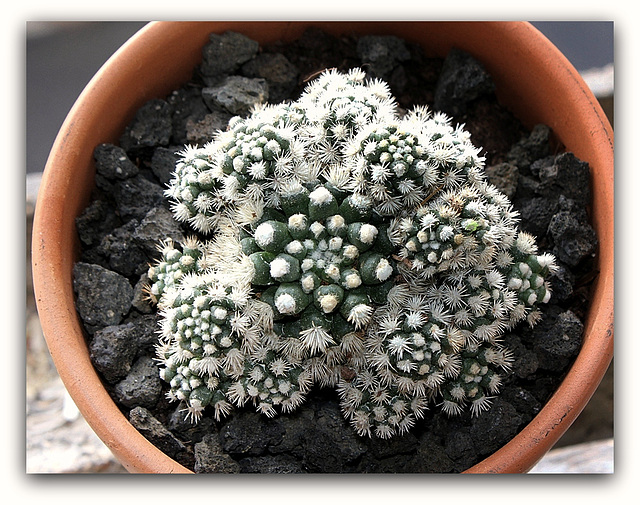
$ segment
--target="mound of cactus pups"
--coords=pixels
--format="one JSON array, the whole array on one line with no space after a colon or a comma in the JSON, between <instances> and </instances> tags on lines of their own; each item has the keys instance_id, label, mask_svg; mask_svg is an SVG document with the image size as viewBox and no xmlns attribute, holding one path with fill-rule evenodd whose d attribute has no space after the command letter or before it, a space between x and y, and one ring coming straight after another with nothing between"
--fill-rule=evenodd
<instances>
[{"instance_id":1,"label":"mound of cactus pups","mask_svg":"<svg viewBox=\"0 0 640 505\"><path fill-rule=\"evenodd\" d=\"M343 74L329 69L309 84L297 101L257 106L248 117L236 117L207 146L185 147L166 192L176 219L191 226L194 235L180 245L167 240L158 245L162 257L149 270L148 296L157 306L162 321L157 356L170 399L183 402L187 415L195 422L209 411L217 421L248 404L269 417L297 409L314 386L336 388L345 416L359 434L387 438L407 432L428 408L439 408L453 416L469 408L474 416L489 407L512 363L510 351L499 342L502 334L524 320L533 326L541 317L539 305L550 300L549 275L556 269L553 255L538 253L534 237L518 230L518 217L507 198L485 180L482 158L463 127L453 127L447 117L421 107L401 112L384 81L366 78L360 68Z\"/></svg>"}]
</instances>

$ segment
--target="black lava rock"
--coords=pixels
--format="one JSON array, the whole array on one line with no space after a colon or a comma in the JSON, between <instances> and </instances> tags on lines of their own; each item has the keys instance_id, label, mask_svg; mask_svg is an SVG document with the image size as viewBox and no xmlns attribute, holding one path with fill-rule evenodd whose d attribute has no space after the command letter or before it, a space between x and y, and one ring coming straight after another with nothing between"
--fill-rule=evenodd
<instances>
[{"instance_id":1,"label":"black lava rock","mask_svg":"<svg viewBox=\"0 0 640 505\"><path fill-rule=\"evenodd\" d=\"M242 66L241 71L244 76L251 78L261 78L267 81L268 87L269 103L279 103L290 97L296 88L299 74L299 70L281 53L262 53Z\"/></svg>"},{"instance_id":2,"label":"black lava rock","mask_svg":"<svg viewBox=\"0 0 640 505\"><path fill-rule=\"evenodd\" d=\"M146 255L147 258L156 259L159 257L158 246L160 237L171 239L176 243L182 243L185 239L184 234L180 225L175 220L170 210L162 206L158 206L149 210L142 220L135 227L131 237L131 241L139 246ZM146 271L148 266L148 260L143 271Z\"/></svg>"},{"instance_id":3,"label":"black lava rock","mask_svg":"<svg viewBox=\"0 0 640 505\"><path fill-rule=\"evenodd\" d=\"M556 316L544 318L532 331L533 348L537 355L540 368L556 371L563 370L577 355L581 345L584 326L581 320L570 310L564 311L560 308L552 307L548 314Z\"/></svg>"},{"instance_id":4,"label":"black lava rock","mask_svg":"<svg viewBox=\"0 0 640 505\"><path fill-rule=\"evenodd\" d=\"M146 216L148 212L157 207L166 203L164 199L164 191L162 186L142 177L138 177L117 182L114 186L113 196L118 207L117 211L124 222L133 219L141 220Z\"/></svg>"},{"instance_id":5,"label":"black lava rock","mask_svg":"<svg viewBox=\"0 0 640 505\"><path fill-rule=\"evenodd\" d=\"M513 405L508 402L501 397L496 397L490 408L478 416L471 425L470 434L474 442L477 453L487 455L495 451L507 442L517 433L522 422L522 418Z\"/></svg>"},{"instance_id":6,"label":"black lava rock","mask_svg":"<svg viewBox=\"0 0 640 505\"><path fill-rule=\"evenodd\" d=\"M416 455L407 462L406 466L401 470L411 473L448 473L453 471L455 467L454 461L450 458L445 449L442 445L433 441L429 437L425 437L418 447Z\"/></svg>"},{"instance_id":7,"label":"black lava rock","mask_svg":"<svg viewBox=\"0 0 640 505\"><path fill-rule=\"evenodd\" d=\"M589 164L578 159L571 153L563 153L553 158L542 158L542 162L532 165L531 169L541 182L537 192L547 195L558 197L562 196L575 202L576 207L583 208L587 206L591 199L589 180Z\"/></svg>"},{"instance_id":8,"label":"black lava rock","mask_svg":"<svg viewBox=\"0 0 640 505\"><path fill-rule=\"evenodd\" d=\"M340 473L349 469L349 465L354 463L366 450L366 446L345 420L337 404L333 402L323 402L318 407L314 421L314 432L305 437L303 463L310 472L325 473Z\"/></svg>"},{"instance_id":9,"label":"black lava rock","mask_svg":"<svg viewBox=\"0 0 640 505\"><path fill-rule=\"evenodd\" d=\"M109 383L115 383L125 377L130 370L138 350L136 346L132 345L132 341L134 341L137 330L133 323L125 323L127 324L108 326L96 331L89 345L90 356L93 364Z\"/></svg>"},{"instance_id":10,"label":"black lava rock","mask_svg":"<svg viewBox=\"0 0 640 505\"><path fill-rule=\"evenodd\" d=\"M343 70L351 67L360 65L360 59L357 54L355 46L350 40L332 35L314 26L305 29L299 39L290 44L280 44L277 49L293 64L299 69L302 82L298 82L299 87L304 86L307 80L317 73L329 68L335 68Z\"/></svg>"},{"instance_id":11,"label":"black lava rock","mask_svg":"<svg viewBox=\"0 0 640 505\"><path fill-rule=\"evenodd\" d=\"M112 205L103 199L94 199L82 212L76 219L76 227L81 243L88 248L99 245L103 237L119 226L121 222Z\"/></svg>"},{"instance_id":12,"label":"black lava rock","mask_svg":"<svg viewBox=\"0 0 640 505\"><path fill-rule=\"evenodd\" d=\"M126 378L116 384L114 389L114 393L119 402L123 405L130 408L138 406L149 408L154 407L158 401L162 393L162 387L158 373L158 369L153 359L149 357L142 357L133 364Z\"/></svg>"},{"instance_id":13,"label":"black lava rock","mask_svg":"<svg viewBox=\"0 0 640 505\"><path fill-rule=\"evenodd\" d=\"M88 331L94 330L101 327L119 324L130 309L133 297L133 289L127 278L115 272L106 269L100 266L79 262L74 265L74 273L73 286L77 297L76 306L78 312Z\"/></svg>"},{"instance_id":14,"label":"black lava rock","mask_svg":"<svg viewBox=\"0 0 640 505\"><path fill-rule=\"evenodd\" d=\"M539 238L543 238L546 234L552 219L558 211L559 207L557 198L544 196L521 200L518 205L521 217L521 228Z\"/></svg>"},{"instance_id":15,"label":"black lava rock","mask_svg":"<svg viewBox=\"0 0 640 505\"><path fill-rule=\"evenodd\" d=\"M570 266L575 267L585 259L593 257L597 251L598 241L596 232L589 224L588 216L585 209L568 200L561 196L559 200L560 210L550 221L548 230L554 241L553 254L562 262Z\"/></svg>"},{"instance_id":16,"label":"black lava rock","mask_svg":"<svg viewBox=\"0 0 640 505\"><path fill-rule=\"evenodd\" d=\"M539 365L537 354L529 347L524 344L518 334L512 333L508 333L503 338L504 343L512 353L513 359L511 370L515 377L525 379L532 377L538 369Z\"/></svg>"},{"instance_id":17,"label":"black lava rock","mask_svg":"<svg viewBox=\"0 0 640 505\"><path fill-rule=\"evenodd\" d=\"M150 282L147 273L144 272L134 286L134 294L132 302L132 306L139 312L146 315L154 313L155 308L147 294L147 288L150 284Z\"/></svg>"},{"instance_id":18,"label":"black lava rock","mask_svg":"<svg viewBox=\"0 0 640 505\"><path fill-rule=\"evenodd\" d=\"M133 120L125 129L119 140L120 146L130 155L134 157L143 155L150 148L169 145L172 134L172 109L167 101L159 99L152 99L145 103L137 112Z\"/></svg>"},{"instance_id":19,"label":"black lava rock","mask_svg":"<svg viewBox=\"0 0 640 505\"><path fill-rule=\"evenodd\" d=\"M126 152L122 147L106 143L97 146L94 151L94 157L96 164L96 173L101 175L106 178L111 180L124 179L135 176L138 172L138 167L129 158Z\"/></svg>"},{"instance_id":20,"label":"black lava rock","mask_svg":"<svg viewBox=\"0 0 640 505\"><path fill-rule=\"evenodd\" d=\"M516 165L523 174L529 174L531 165L535 162L548 156L550 151L550 136L551 132L548 126L541 124L537 124L532 129L530 133L515 144L506 156L508 163Z\"/></svg>"},{"instance_id":21,"label":"black lava rock","mask_svg":"<svg viewBox=\"0 0 640 505\"><path fill-rule=\"evenodd\" d=\"M571 298L574 293L574 286L576 282L576 278L572 271L565 265L561 262L557 262L557 271L550 276L550 280L553 299L560 303L565 302Z\"/></svg>"},{"instance_id":22,"label":"black lava rock","mask_svg":"<svg viewBox=\"0 0 640 505\"><path fill-rule=\"evenodd\" d=\"M304 409L298 410L287 416L279 416L272 421L278 425L280 430L282 430L282 437L272 441L269 447L269 453L274 454L288 454L302 460L304 453L304 444L309 432L308 428L314 421L314 412L312 408Z\"/></svg>"},{"instance_id":23,"label":"black lava rock","mask_svg":"<svg viewBox=\"0 0 640 505\"><path fill-rule=\"evenodd\" d=\"M511 199L515 196L518 184L519 175L518 166L504 162L492 166L486 167L485 171L488 181L499 189L504 194Z\"/></svg>"},{"instance_id":24,"label":"black lava rock","mask_svg":"<svg viewBox=\"0 0 640 505\"><path fill-rule=\"evenodd\" d=\"M187 135L187 126L189 121L196 121L204 117L209 111L202 97L202 87L193 85L183 87L171 93L167 98L167 102L171 107L171 112L172 134L170 143L178 146L182 146L190 142Z\"/></svg>"},{"instance_id":25,"label":"black lava rock","mask_svg":"<svg viewBox=\"0 0 640 505\"><path fill-rule=\"evenodd\" d=\"M409 454L414 452L419 442L415 434L410 432L400 436L396 436L389 439L372 438L367 444L368 448L367 455L377 459L381 459L400 454Z\"/></svg>"},{"instance_id":26,"label":"black lava rock","mask_svg":"<svg viewBox=\"0 0 640 505\"><path fill-rule=\"evenodd\" d=\"M129 335L129 344L136 349L138 356L155 356L155 349L158 339L158 329L159 317L157 313L149 314L140 314L135 311L131 311L129 315L124 322L134 324L135 332Z\"/></svg>"},{"instance_id":27,"label":"black lava rock","mask_svg":"<svg viewBox=\"0 0 640 505\"><path fill-rule=\"evenodd\" d=\"M468 53L456 48L452 48L445 59L435 91L434 108L452 116L459 116L465 113L469 102L481 96L493 93L495 89L493 81L481 63Z\"/></svg>"},{"instance_id":28,"label":"black lava rock","mask_svg":"<svg viewBox=\"0 0 640 505\"><path fill-rule=\"evenodd\" d=\"M234 115L247 115L251 108L258 104L265 103L269 97L269 93L267 81L261 78L249 78L242 76L229 76L222 81L218 86L207 87L203 88L202 93L203 98L208 107L212 110L222 110Z\"/></svg>"},{"instance_id":29,"label":"black lava rock","mask_svg":"<svg viewBox=\"0 0 640 505\"><path fill-rule=\"evenodd\" d=\"M220 437L223 449L229 454L242 456L251 455L262 455L271 444L277 444L283 435L283 431L281 427L275 423L271 423L268 419L256 412L238 412L233 416L222 426L220 433Z\"/></svg>"},{"instance_id":30,"label":"black lava rock","mask_svg":"<svg viewBox=\"0 0 640 505\"><path fill-rule=\"evenodd\" d=\"M202 118L198 120L192 119L188 119L186 126L186 134L187 144L192 145L197 145L202 146L206 144L220 131L224 131L227 127L229 121L233 115L224 111L216 110L207 114Z\"/></svg>"},{"instance_id":31,"label":"black lava rock","mask_svg":"<svg viewBox=\"0 0 640 505\"><path fill-rule=\"evenodd\" d=\"M542 405L531 392L521 387L508 385L504 387L501 396L512 405L516 408L517 412L523 416L525 422L529 422L541 409Z\"/></svg>"},{"instance_id":32,"label":"black lava rock","mask_svg":"<svg viewBox=\"0 0 640 505\"><path fill-rule=\"evenodd\" d=\"M236 71L242 64L247 62L256 55L259 49L259 44L255 41L242 34L230 31L220 34L211 34L209 41L203 48L202 53L203 58L200 68L200 72L205 76L222 76L230 74Z\"/></svg>"},{"instance_id":33,"label":"black lava rock","mask_svg":"<svg viewBox=\"0 0 640 505\"><path fill-rule=\"evenodd\" d=\"M159 420L154 417L148 409L139 406L132 409L129 413L129 420L134 427L148 440L170 457L175 458L187 451L185 445L170 432Z\"/></svg>"},{"instance_id":34,"label":"black lava rock","mask_svg":"<svg viewBox=\"0 0 640 505\"><path fill-rule=\"evenodd\" d=\"M452 462L454 467L457 472L461 472L472 466L475 462L476 454L473 440L468 430L452 431L447 435L444 447L445 453Z\"/></svg>"},{"instance_id":35,"label":"black lava rock","mask_svg":"<svg viewBox=\"0 0 640 505\"><path fill-rule=\"evenodd\" d=\"M107 326L94 332L88 346L92 363L108 382L115 383L123 379L130 371L133 363L137 357L153 357L157 338L158 318L156 314L138 315L132 313L122 324ZM154 363L154 374L158 377L158 370Z\"/></svg>"},{"instance_id":36,"label":"black lava rock","mask_svg":"<svg viewBox=\"0 0 640 505\"><path fill-rule=\"evenodd\" d=\"M305 469L297 459L289 456L279 456L265 455L267 456L250 457L242 459L239 464L241 473L255 473L278 474L295 474L306 473Z\"/></svg>"},{"instance_id":37,"label":"black lava rock","mask_svg":"<svg viewBox=\"0 0 640 505\"><path fill-rule=\"evenodd\" d=\"M195 459L194 471L197 473L223 473L228 474L240 472L240 465L223 451L217 435L211 434L204 436L201 441L194 445Z\"/></svg>"},{"instance_id":38,"label":"black lava rock","mask_svg":"<svg viewBox=\"0 0 640 505\"><path fill-rule=\"evenodd\" d=\"M133 219L121 227L117 228L111 233L103 238L98 249L101 254L108 259L110 269L127 277L134 275L140 275L147 270L148 266L149 258L143 249L137 243L133 238L134 233L139 224L135 219Z\"/></svg>"},{"instance_id":39,"label":"black lava rock","mask_svg":"<svg viewBox=\"0 0 640 505\"><path fill-rule=\"evenodd\" d=\"M183 150L185 146L175 147L159 147L154 150L150 163L150 169L160 184L164 187L169 183L172 178L176 163L179 159L179 152Z\"/></svg>"},{"instance_id":40,"label":"black lava rock","mask_svg":"<svg viewBox=\"0 0 640 505\"><path fill-rule=\"evenodd\" d=\"M362 63L362 67L371 77L386 78L399 63L410 59L410 53L406 45L404 40L394 36L379 36L371 35L359 37L357 45L357 51Z\"/></svg>"}]
</instances>

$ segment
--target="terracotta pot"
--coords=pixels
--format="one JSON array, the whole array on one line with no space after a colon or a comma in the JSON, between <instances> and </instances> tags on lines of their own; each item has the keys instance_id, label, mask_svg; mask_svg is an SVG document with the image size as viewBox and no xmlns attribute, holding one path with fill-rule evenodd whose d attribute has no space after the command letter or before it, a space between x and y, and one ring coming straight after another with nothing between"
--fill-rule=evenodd
<instances>
[{"instance_id":1,"label":"terracotta pot","mask_svg":"<svg viewBox=\"0 0 640 505\"><path fill-rule=\"evenodd\" d=\"M158 450L131 426L107 393L91 363L74 302L71 271L79 247L74 220L87 204L94 181L93 148L101 142L115 142L142 103L152 98L162 98L188 80L210 32L239 31L261 43L296 39L311 22L159 22L150 24L132 38L101 68L74 104L55 141L43 175L35 213L33 237L33 277L39 315L50 352L64 384L91 427L129 471L163 473L188 472L185 468ZM514 473L527 471L548 451L579 415L601 380L613 355L614 266L613 131L598 102L569 61L539 32L526 22L355 22L312 23L331 33L394 34L422 45L429 56L444 56L454 44L482 61L495 80L498 96L528 127L541 122L551 127L558 141L591 166L593 190L592 217L599 241L598 276L594 285L581 352L555 394L529 425L505 446L467 471L474 473Z\"/></svg>"}]
</instances>

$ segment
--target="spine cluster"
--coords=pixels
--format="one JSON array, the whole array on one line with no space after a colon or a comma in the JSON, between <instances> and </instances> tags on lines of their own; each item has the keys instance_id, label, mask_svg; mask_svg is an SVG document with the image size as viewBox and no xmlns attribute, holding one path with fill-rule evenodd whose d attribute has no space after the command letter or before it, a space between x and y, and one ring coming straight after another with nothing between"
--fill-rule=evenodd
<instances>
[{"instance_id":1,"label":"spine cluster","mask_svg":"<svg viewBox=\"0 0 640 505\"><path fill-rule=\"evenodd\" d=\"M518 230L518 217L507 198L485 181L482 159L464 129L451 127L448 118L419 107L401 116L385 82L366 79L359 68L344 74L329 70L311 83L296 102L259 106L246 118L237 117L205 147L184 149L166 193L177 221L188 223L197 235L181 244L161 243L161 259L149 269L149 297L158 304L162 327L157 353L163 379L170 384L169 398L183 402L190 417L196 422L208 407L217 420L247 403L268 416L297 409L314 384L337 388L344 414L359 434L387 438L407 431L431 404L454 416L469 407L474 415L487 408L511 365L511 354L499 341L503 333L525 319L532 325L540 318L539 304L549 301L548 274L556 269L553 256L538 253L534 238Z\"/></svg>"}]
</instances>

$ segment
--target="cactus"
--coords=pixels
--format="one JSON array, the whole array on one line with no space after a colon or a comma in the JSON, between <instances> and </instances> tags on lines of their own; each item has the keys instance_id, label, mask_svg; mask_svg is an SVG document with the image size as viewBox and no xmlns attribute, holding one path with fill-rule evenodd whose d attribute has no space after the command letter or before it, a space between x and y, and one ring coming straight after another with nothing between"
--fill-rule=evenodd
<instances>
[{"instance_id":1,"label":"cactus","mask_svg":"<svg viewBox=\"0 0 640 505\"><path fill-rule=\"evenodd\" d=\"M518 230L518 217L507 198L485 180L482 158L465 130L451 126L448 118L419 106L401 116L385 82L367 79L359 68L344 74L330 69L310 83L296 102L257 106L247 118L236 117L209 143L201 148L185 147L166 192L176 219L189 225L198 236L178 245L165 240L159 247L162 257L149 269L149 296L159 307L162 334L156 351L162 377L170 386L168 398L183 402L188 416L196 422L208 408L218 420L247 403L268 416L296 409L314 384L336 388L344 414L359 434L386 438L407 432L432 404L453 416L469 408L473 416L488 408L512 364L511 352L499 342L502 334L525 319L532 326L541 316L539 305L550 299L549 276L556 268L553 256L538 253L534 237Z\"/></svg>"}]
</instances>

